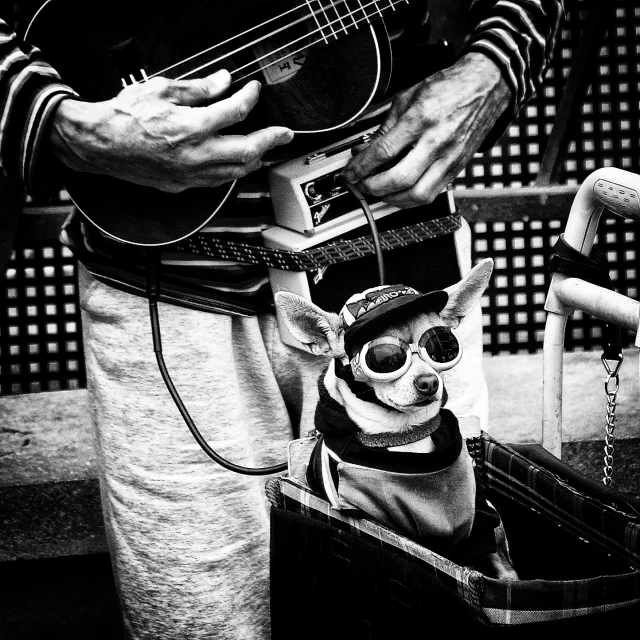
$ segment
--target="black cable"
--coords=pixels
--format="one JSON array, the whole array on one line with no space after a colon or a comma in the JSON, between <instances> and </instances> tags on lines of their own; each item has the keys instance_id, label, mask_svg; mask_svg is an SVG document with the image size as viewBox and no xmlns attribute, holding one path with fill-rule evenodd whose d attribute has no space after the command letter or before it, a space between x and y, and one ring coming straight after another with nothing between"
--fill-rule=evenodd
<instances>
[{"instance_id":1,"label":"black cable","mask_svg":"<svg viewBox=\"0 0 640 640\"><path fill-rule=\"evenodd\" d=\"M160 250L155 248L148 248L146 281L153 346L159 370L169 392L182 417L194 438L205 453L215 462L228 470L244 475L259 476L280 473L287 469L287 463L267 467L255 468L242 466L231 462L218 454L207 442L200 432L183 402L170 376L163 357L158 307L157 303L160 290ZM384 286L386 279L383 254L376 223L368 203L361 192L351 183L339 174L334 180L340 184L356 198L366 217L370 228L377 260L379 284Z\"/></svg>"},{"instance_id":2,"label":"black cable","mask_svg":"<svg viewBox=\"0 0 640 640\"><path fill-rule=\"evenodd\" d=\"M384 260L380 241L376 223L370 207L363 194L359 191L355 185L345 179L343 175L339 174L335 176L335 182L339 184L350 192L358 201L367 219L370 229L373 241L377 261L379 285L386 285L386 277Z\"/></svg>"},{"instance_id":3,"label":"black cable","mask_svg":"<svg viewBox=\"0 0 640 640\"><path fill-rule=\"evenodd\" d=\"M147 288L153 345L159 369L166 386L175 404L197 443L212 460L228 470L244 475L259 476L280 473L286 470L288 465L284 463L268 467L256 468L242 466L228 461L211 448L198 429L185 406L175 386L167 369L162 352L162 347L159 318L157 302L159 294L160 278L160 252L156 249L150 249L148 253L147 268Z\"/></svg>"}]
</instances>

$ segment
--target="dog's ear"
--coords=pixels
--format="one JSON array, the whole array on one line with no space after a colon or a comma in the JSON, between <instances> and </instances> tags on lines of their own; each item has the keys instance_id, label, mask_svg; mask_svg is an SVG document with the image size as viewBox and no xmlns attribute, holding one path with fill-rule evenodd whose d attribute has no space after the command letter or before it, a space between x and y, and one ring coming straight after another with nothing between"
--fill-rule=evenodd
<instances>
[{"instance_id":1,"label":"dog's ear","mask_svg":"<svg viewBox=\"0 0 640 640\"><path fill-rule=\"evenodd\" d=\"M344 328L341 318L335 313L326 312L308 300L294 293L280 291L275 294L275 304L289 330L296 340L302 343L309 352L318 356L323 355L341 359L345 358L344 339Z\"/></svg>"},{"instance_id":2,"label":"dog's ear","mask_svg":"<svg viewBox=\"0 0 640 640\"><path fill-rule=\"evenodd\" d=\"M478 302L485 290L491 278L494 263L491 258L486 258L478 263L461 281L445 289L449 295L447 304L440 314L443 318L457 318L458 322L471 311Z\"/></svg>"}]
</instances>

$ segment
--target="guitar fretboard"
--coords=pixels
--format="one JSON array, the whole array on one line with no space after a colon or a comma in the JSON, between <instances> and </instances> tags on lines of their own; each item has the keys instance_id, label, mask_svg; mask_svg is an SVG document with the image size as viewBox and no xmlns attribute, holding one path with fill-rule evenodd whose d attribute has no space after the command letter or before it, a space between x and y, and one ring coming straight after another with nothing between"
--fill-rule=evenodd
<instances>
[{"instance_id":1,"label":"guitar fretboard","mask_svg":"<svg viewBox=\"0 0 640 640\"><path fill-rule=\"evenodd\" d=\"M318 36L326 43L353 32L369 24L375 20L396 11L396 6L400 4L408 4L410 0L305 0L317 27Z\"/></svg>"}]
</instances>

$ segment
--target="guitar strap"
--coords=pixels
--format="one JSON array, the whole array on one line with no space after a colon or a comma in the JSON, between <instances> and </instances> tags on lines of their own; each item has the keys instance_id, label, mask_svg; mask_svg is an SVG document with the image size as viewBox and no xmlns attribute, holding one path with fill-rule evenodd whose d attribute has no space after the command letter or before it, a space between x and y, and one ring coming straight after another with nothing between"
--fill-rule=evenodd
<instances>
[{"instance_id":1,"label":"guitar strap","mask_svg":"<svg viewBox=\"0 0 640 640\"><path fill-rule=\"evenodd\" d=\"M197 233L175 245L176 250L204 256L214 259L266 266L270 268L293 271L312 271L374 254L375 250L372 235L346 240L329 242L325 245L299 252L275 249L223 240L206 233ZM458 212L450 215L387 231L380 233L380 242L383 250L388 251L407 246L426 240L451 234L461 227L461 217Z\"/></svg>"}]
</instances>

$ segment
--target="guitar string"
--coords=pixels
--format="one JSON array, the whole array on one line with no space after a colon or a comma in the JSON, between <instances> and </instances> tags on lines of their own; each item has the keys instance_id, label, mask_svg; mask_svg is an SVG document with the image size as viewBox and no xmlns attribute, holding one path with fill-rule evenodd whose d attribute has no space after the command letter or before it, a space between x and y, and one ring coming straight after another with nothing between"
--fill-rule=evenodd
<instances>
[{"instance_id":1,"label":"guitar string","mask_svg":"<svg viewBox=\"0 0 640 640\"><path fill-rule=\"evenodd\" d=\"M285 60L290 57L295 55L316 44L320 43L323 39L327 42L322 29L318 29L321 32L322 38L306 44L302 47L292 52L288 52L282 57L275 60L268 64L259 66L259 68L236 79L231 84L247 78ZM245 65L234 70L231 74L242 70L254 64L259 64L260 61L272 55L276 52L289 47L293 42L276 49L265 55L250 62ZM359 30L358 23L366 21L370 24L370 22L368 14L356 21L354 17L355 11L348 14L352 17L353 25ZM361 0L357 0L364 12L364 7L375 5L378 12L381 16L383 15L377 5L378 0L373 0L373 2L363 6ZM390 7L395 11L395 5L404 2L408 4L410 0L388 0ZM316 32L312 32L301 38L298 38L295 42L311 35ZM194 73L208 65L204 65L199 69L194 71ZM338 22L335 20L328 25ZM188 73L181 77L188 77ZM338 40L338 35L335 35L335 39ZM347 32L345 27L344 31Z\"/></svg>"},{"instance_id":2,"label":"guitar string","mask_svg":"<svg viewBox=\"0 0 640 640\"><path fill-rule=\"evenodd\" d=\"M239 48L186 73L179 76L175 79L182 79L187 77L223 60L268 38L290 27L315 17L320 13L323 13L327 22L324 27L311 31L304 36L296 39L245 65L235 70L238 71L254 64L258 63L265 58L273 55L279 51L285 49L299 41L313 35L319 31L325 40L323 29L330 25L331 29L336 40L338 37L332 27L339 20L330 20L326 12L327 7L321 5L322 9L300 19L290 24L284 26ZM361 9L351 10L347 4L347 0L339 0L339 3L346 6L348 11L348 15L352 17L353 25L357 27L357 23L365 21L370 22L370 16L364 12L367 7L375 7L375 11L382 15L383 10L391 8L395 11L395 5L404 2L408 3L409 0L388 0L389 6L385 6L381 9L378 5L378 0L373 0L363 6L361 0L357 0ZM197 57L211 51L217 47L232 41L232 40L240 37L261 26L265 25L282 16L277 16L238 35L214 46L195 54L164 69L148 76L147 80L160 75ZM307 44L293 53L289 53L282 58L278 59L263 67L247 75L252 75L259 72L263 69L278 63L284 59L320 42L321 39ZM360 11L366 14L364 17L356 21L353 16ZM304 7L304 4L297 7L286 12L283 15ZM331 0L331 4L338 13L335 7L335 2ZM347 33L346 27L343 32Z\"/></svg>"},{"instance_id":3,"label":"guitar string","mask_svg":"<svg viewBox=\"0 0 640 640\"><path fill-rule=\"evenodd\" d=\"M305 0L308 8L319 29L322 30L320 23L311 5L311 0ZM326 37L322 32L323 39L325 40L325 44L328 44L328 41ZM322 7L320 0L318 0L318 1Z\"/></svg>"},{"instance_id":4,"label":"guitar string","mask_svg":"<svg viewBox=\"0 0 640 640\"><path fill-rule=\"evenodd\" d=\"M409 0L387 0L388 6L383 6L381 10L377 3L381 0L375 0L363 6L361 0L356 0L360 6L360 10L364 13L364 17L356 21L354 17L357 10L351 11L347 4L348 15L352 20L354 26L359 30L358 23L366 20L370 24L369 15L365 13L365 8L373 5L378 14L383 17L382 11L390 8L396 11L396 5L402 2L409 4ZM303 37L299 38L292 42L282 46L261 57L256 59L245 65L234 70L231 75L261 61L277 52L287 48L292 44L319 31L320 31L322 38L328 45L328 41L324 33L323 29L316 18L316 23L320 27L315 32L311 32ZM273 61L267 65L261 66L256 70L246 74L231 83L232 84L240 80L260 72L312 46L321 42L321 39L309 43L302 47L292 52L287 52L286 55ZM336 40L339 38L332 26L336 22L340 21L343 30L346 35L347 29L342 20L343 16L341 16L337 9L333 0L329 0L339 20L334 20L324 25L331 27L332 33ZM328 17L325 8L319 0L316 0L320 5L326 17ZM194 73L208 66L204 65L193 71ZM181 77L186 77L191 74L188 73ZM346 4L346 0L343 0L343 4ZM310 8L309 0L307 2ZM340 28L337 32L340 33ZM315 18L315 14L312 16Z\"/></svg>"},{"instance_id":5,"label":"guitar string","mask_svg":"<svg viewBox=\"0 0 640 640\"><path fill-rule=\"evenodd\" d=\"M149 76L149 79L165 73L178 66L194 59L230 42L235 39L242 37L251 32L291 13L304 8L304 5L299 5L288 10L283 13L250 28L241 33L237 34L226 40L216 44L208 48L194 54L167 67Z\"/></svg>"},{"instance_id":6,"label":"guitar string","mask_svg":"<svg viewBox=\"0 0 640 640\"><path fill-rule=\"evenodd\" d=\"M231 75L255 64L259 64L259 68L238 78L234 82L244 79L276 64L312 46L321 42L324 38L324 33L321 28L306 34L287 44L277 48L266 54L244 65L233 70ZM259 63L266 58L268 58L278 52L288 48L292 45L313 35L320 31L323 37L317 40L307 43L302 47L291 52L287 52L284 56L273 61L268 64L260 66ZM229 56L251 46L256 43L271 36L267 36L236 50L219 58L208 62L176 78L177 79L183 79L219 62ZM368 14L364 17L357 20L353 19L353 23L358 29L357 24L365 21L370 23L370 18ZM408 2L408 0L388 0L393 7L402 2ZM363 6L368 7L375 4L377 0L373 1ZM326 26L335 24L338 20L329 21ZM337 41L338 37L336 34L335 38Z\"/></svg>"},{"instance_id":7,"label":"guitar string","mask_svg":"<svg viewBox=\"0 0 640 640\"><path fill-rule=\"evenodd\" d=\"M258 69L237 79L235 82L261 71L316 44L320 43L324 37L324 33L322 28L310 32L255 59L241 67L234 69L231 74L237 73L250 66L258 64ZM279 58L264 66L260 66L259 63L280 51L288 49L292 45L314 35L314 34L320 31L323 38L310 42L305 43L302 47L292 52L287 51L282 58ZM176 78L181 79L198 72L245 48L251 47L261 40L257 40L216 60L210 61L191 71ZM338 20L329 21L328 17L325 13L327 20L325 27L333 25ZM370 22L369 16L365 14L365 17L358 20L359 23L365 21ZM337 41L339 37L334 31L334 36ZM364 6L370 6L376 2L374 1ZM265 39L274 34L272 34L261 39Z\"/></svg>"},{"instance_id":8,"label":"guitar string","mask_svg":"<svg viewBox=\"0 0 640 640\"><path fill-rule=\"evenodd\" d=\"M232 70L231 75L241 71L257 63L259 67L255 70L244 74L240 77L232 81L231 84L243 80L283 61L313 46L322 42L323 38L306 43L301 47L293 51L288 51L280 58L278 58L267 64L260 65L261 61L284 49L288 49L290 45L311 35L316 32L313 32L289 44L274 50L271 52L253 60L245 65ZM357 21L357 23L366 21L370 23L369 18L365 17ZM336 34L336 40L339 38ZM204 64L203 68L208 66Z\"/></svg>"},{"instance_id":9,"label":"guitar string","mask_svg":"<svg viewBox=\"0 0 640 640\"><path fill-rule=\"evenodd\" d=\"M179 76L175 79L180 80L200 71L237 53L273 36L274 35L290 27L310 19L310 17L314 17L319 13L324 13L327 23L325 26L310 32L299 38L278 48L263 56L239 68L236 71L240 70L259 62L265 58L267 58L277 52L287 48L293 44L320 31L326 42L323 29L339 21L337 19L330 22L326 12L326 8L322 6L322 10L300 19L295 22L285 26L241 47L203 65ZM221 45L215 45L199 53L193 55L185 60L176 63L170 67L149 76L147 79L150 79L159 75L182 64L187 61L211 51ZM271 66L280 62L290 55L294 55L308 47L318 44L322 40L316 40L312 42L292 53L288 53L287 56L275 60L266 67L262 67L248 75L259 73L261 69ZM357 0L362 12L367 7L375 6L377 12L382 15L378 4L378 0L374 0L363 6L361 0ZM399 4L404 0L388 0L395 12L395 4ZM347 0L341 0L341 4L346 5L349 11L349 15L354 16L357 10L352 12L347 5ZM369 21L369 14L357 21L352 20L357 29L357 23L365 20ZM245 32L234 37L239 37L252 30L251 28ZM333 35L337 39L338 37L332 27ZM225 42L230 42L235 38L231 38ZM332 5L335 7L335 3L331 0ZM298 9L303 7L301 6L295 8ZM384 10L389 7L383 7ZM263 25L257 25L256 28ZM403 1L408 3L408 0Z\"/></svg>"},{"instance_id":10,"label":"guitar string","mask_svg":"<svg viewBox=\"0 0 640 640\"><path fill-rule=\"evenodd\" d=\"M272 22L285 16L290 13L303 9L306 5L299 5L267 20L262 23L250 28L245 31L226 40L194 54L189 57L177 62L172 65L147 77L149 79L165 73L170 70L209 52L216 48L226 44ZM316 16L322 12L326 18L326 7L322 4L320 0L316 0L320 6L320 10L314 12L311 8L309 0L305 0L307 6L311 12L311 16L306 16L293 22L270 34L264 35L264 39L271 37L276 33L312 18L314 18L319 27L319 30L322 30ZM382 14L377 5L378 0L374 0L370 4L374 5L377 12L382 18ZM338 0L347 7L348 12L352 15L355 13L350 10L347 4L347 0ZM389 0L391 7L395 12L394 0ZM365 10L360 0L356 0L360 6L360 10ZM334 0L330 0L331 4L336 12ZM236 52L232 52L227 55L231 55ZM397 0L397 4L402 0Z\"/></svg>"}]
</instances>

